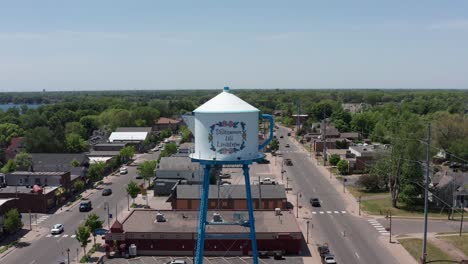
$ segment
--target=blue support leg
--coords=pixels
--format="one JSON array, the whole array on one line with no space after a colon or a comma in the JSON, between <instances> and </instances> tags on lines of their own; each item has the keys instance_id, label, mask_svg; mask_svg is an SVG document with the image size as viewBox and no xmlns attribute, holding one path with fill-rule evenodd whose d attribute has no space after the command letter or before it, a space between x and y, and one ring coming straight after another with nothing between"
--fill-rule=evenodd
<instances>
[{"instance_id":1,"label":"blue support leg","mask_svg":"<svg viewBox=\"0 0 468 264\"><path fill-rule=\"evenodd\" d=\"M247 200L249 218L250 230L250 237L251 241L252 249L253 264L258 264L258 256L257 245L256 234L253 207L253 203L251 195L250 180L249 170L249 166L245 163L243 166L243 171L244 173L246 190Z\"/></svg>"},{"instance_id":2,"label":"blue support leg","mask_svg":"<svg viewBox=\"0 0 468 264\"><path fill-rule=\"evenodd\" d=\"M195 264L203 264L204 245L205 237L205 233L207 214L208 205L209 185L209 180L211 165L206 164L204 167L204 172L202 192L200 208L200 214L198 230L197 246Z\"/></svg>"}]
</instances>

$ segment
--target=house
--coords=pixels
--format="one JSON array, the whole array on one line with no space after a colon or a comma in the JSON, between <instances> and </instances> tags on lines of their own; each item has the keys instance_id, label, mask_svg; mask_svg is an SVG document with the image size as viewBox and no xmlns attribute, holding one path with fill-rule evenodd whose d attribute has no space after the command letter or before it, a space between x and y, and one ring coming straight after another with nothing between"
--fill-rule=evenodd
<instances>
[{"instance_id":1,"label":"house","mask_svg":"<svg viewBox=\"0 0 468 264\"><path fill-rule=\"evenodd\" d=\"M177 119L177 120L169 118L164 117L160 117L155 123L153 127L154 132L155 131L170 130L173 132L177 131L179 128L183 123L182 119Z\"/></svg>"},{"instance_id":2,"label":"house","mask_svg":"<svg viewBox=\"0 0 468 264\"><path fill-rule=\"evenodd\" d=\"M172 211L142 210L138 209L131 212L121 223L117 221L113 224L110 232L105 235L105 243L112 246L111 251L118 251L122 248L121 253L127 253L129 245L135 245L138 250L138 255L192 256L196 247L197 239L197 232L199 221L199 211ZM280 251L287 255L299 255L304 238L294 215L288 211L278 214L274 211L254 211L257 245L259 251ZM206 230L207 235L223 234L230 235L223 238L206 237L204 245L204 255L209 256L245 256L251 255L251 241L248 237L249 229L241 225L248 219L248 211L221 211L215 221L232 222L238 222L240 225L209 225ZM213 216L214 211L208 211L208 216Z\"/></svg>"},{"instance_id":3,"label":"house","mask_svg":"<svg viewBox=\"0 0 468 264\"><path fill-rule=\"evenodd\" d=\"M100 143L93 146L92 145L92 150L88 153L85 155L87 156L89 160L89 164L94 164L100 162L108 163L109 162L120 154L120 150L128 145L128 143L112 143L106 142L108 143Z\"/></svg>"},{"instance_id":4,"label":"house","mask_svg":"<svg viewBox=\"0 0 468 264\"><path fill-rule=\"evenodd\" d=\"M6 160L14 159L16 155L17 154L25 150L26 149L25 145L25 141L23 137L15 137L11 139L10 144L6 149L5 152L5 156Z\"/></svg>"},{"instance_id":5,"label":"house","mask_svg":"<svg viewBox=\"0 0 468 264\"><path fill-rule=\"evenodd\" d=\"M342 132L344 133L340 133L340 138L343 138L348 140L352 142L353 141L359 140L360 138L360 134L357 132Z\"/></svg>"},{"instance_id":6,"label":"house","mask_svg":"<svg viewBox=\"0 0 468 264\"><path fill-rule=\"evenodd\" d=\"M115 132L146 132L150 134L154 131L153 130L152 127L120 127L116 128Z\"/></svg>"},{"instance_id":7,"label":"house","mask_svg":"<svg viewBox=\"0 0 468 264\"><path fill-rule=\"evenodd\" d=\"M75 181L76 179L86 177L87 168L89 167L89 160L86 153L31 153L32 160L33 162L32 171L37 172L69 172L70 174L71 182Z\"/></svg>"},{"instance_id":8,"label":"house","mask_svg":"<svg viewBox=\"0 0 468 264\"><path fill-rule=\"evenodd\" d=\"M460 206L468 207L468 172L454 171L450 169L446 169L438 172L434 174L431 178L431 184L434 190L437 195L438 199L433 199L433 202L441 206L444 206L443 202L450 205L454 207L462 207Z\"/></svg>"},{"instance_id":9,"label":"house","mask_svg":"<svg viewBox=\"0 0 468 264\"><path fill-rule=\"evenodd\" d=\"M167 157L162 157L158 165L155 170L154 189L154 196L166 196L171 194L176 185L180 183L185 184L201 184L203 176L203 171L198 163L193 163L186 153L182 155Z\"/></svg>"},{"instance_id":10,"label":"house","mask_svg":"<svg viewBox=\"0 0 468 264\"><path fill-rule=\"evenodd\" d=\"M387 145L375 144L371 145L349 146L350 155L351 153L355 158L354 157L355 163L354 170L364 170L372 164L378 155L381 155L382 152L387 150Z\"/></svg>"},{"instance_id":11,"label":"house","mask_svg":"<svg viewBox=\"0 0 468 264\"><path fill-rule=\"evenodd\" d=\"M210 185L208 204L208 209L233 210L247 210L247 202L245 189L245 185ZM284 185L261 184L260 185L252 186L251 193L253 201L254 209L271 210L275 210L275 208L286 209L287 207L287 200ZM200 203L201 185L178 185L175 189L172 201L172 208L178 210L198 210Z\"/></svg>"},{"instance_id":12,"label":"house","mask_svg":"<svg viewBox=\"0 0 468 264\"><path fill-rule=\"evenodd\" d=\"M323 152L324 148L325 144L326 145L327 149L336 149L340 148L345 149L349 146L349 140L341 138L327 138L325 142L321 139L317 139L312 141L313 149L316 152Z\"/></svg>"},{"instance_id":13,"label":"house","mask_svg":"<svg viewBox=\"0 0 468 264\"><path fill-rule=\"evenodd\" d=\"M146 131L137 131L135 132L112 132L110 136L109 137L109 142L112 143L125 143L127 147L128 146L134 146L137 151L142 152L143 152L148 149L152 147L151 146L146 144L146 140L149 139L150 133Z\"/></svg>"}]
</instances>

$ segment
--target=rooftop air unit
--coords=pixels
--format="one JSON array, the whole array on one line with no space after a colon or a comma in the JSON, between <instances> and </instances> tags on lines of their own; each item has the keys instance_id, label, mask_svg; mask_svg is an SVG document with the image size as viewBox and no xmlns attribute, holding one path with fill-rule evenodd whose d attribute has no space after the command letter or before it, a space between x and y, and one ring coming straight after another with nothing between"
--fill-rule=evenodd
<instances>
[{"instance_id":1,"label":"rooftop air unit","mask_svg":"<svg viewBox=\"0 0 468 264\"><path fill-rule=\"evenodd\" d=\"M223 220L222 216L218 213L214 213L213 216L213 222L218 223L223 222Z\"/></svg>"},{"instance_id":2,"label":"rooftop air unit","mask_svg":"<svg viewBox=\"0 0 468 264\"><path fill-rule=\"evenodd\" d=\"M156 221L159 222L166 222L166 218L165 218L164 214L163 214L159 212L156 214Z\"/></svg>"}]
</instances>

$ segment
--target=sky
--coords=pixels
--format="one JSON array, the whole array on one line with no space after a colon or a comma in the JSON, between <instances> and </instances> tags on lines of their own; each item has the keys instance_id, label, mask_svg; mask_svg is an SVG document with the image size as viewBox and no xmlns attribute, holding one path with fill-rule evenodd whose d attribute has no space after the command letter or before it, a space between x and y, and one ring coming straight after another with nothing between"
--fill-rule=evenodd
<instances>
[{"instance_id":1,"label":"sky","mask_svg":"<svg viewBox=\"0 0 468 264\"><path fill-rule=\"evenodd\" d=\"M0 91L46 91L97 90L220 89L224 86L230 86L234 89L317 88L443 88L468 89L468 1L460 0L378 1L374 0L280 1L225 1L221 0L171 1L140 0L134 1L104 0L95 1L0 0Z\"/></svg>"}]
</instances>

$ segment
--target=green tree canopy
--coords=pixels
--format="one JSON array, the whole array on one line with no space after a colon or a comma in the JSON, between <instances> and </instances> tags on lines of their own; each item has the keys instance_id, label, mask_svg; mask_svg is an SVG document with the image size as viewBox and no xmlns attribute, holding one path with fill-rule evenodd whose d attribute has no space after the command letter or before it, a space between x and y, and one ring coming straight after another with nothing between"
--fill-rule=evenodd
<instances>
[{"instance_id":1,"label":"green tree canopy","mask_svg":"<svg viewBox=\"0 0 468 264\"><path fill-rule=\"evenodd\" d=\"M79 122L67 122L65 126L65 134L68 135L73 133L74 134L78 135L82 138L86 138L87 136L87 131L85 127Z\"/></svg>"},{"instance_id":2,"label":"green tree canopy","mask_svg":"<svg viewBox=\"0 0 468 264\"><path fill-rule=\"evenodd\" d=\"M86 247L90 241L89 239L91 234L89 227L83 224L78 227L78 228L75 232L76 237L75 237L80 244L80 245L83 249L84 254L86 257Z\"/></svg>"},{"instance_id":3,"label":"green tree canopy","mask_svg":"<svg viewBox=\"0 0 468 264\"><path fill-rule=\"evenodd\" d=\"M72 153L79 153L84 151L87 150L87 145L86 141L82 139L80 135L73 133L66 135L66 146L68 151Z\"/></svg>"},{"instance_id":4,"label":"green tree canopy","mask_svg":"<svg viewBox=\"0 0 468 264\"><path fill-rule=\"evenodd\" d=\"M134 199L137 197L141 190L137 183L133 182L135 181L130 181L127 186L126 190L128 194L133 200L134 203Z\"/></svg>"},{"instance_id":5,"label":"green tree canopy","mask_svg":"<svg viewBox=\"0 0 468 264\"><path fill-rule=\"evenodd\" d=\"M91 180L93 181L97 181L101 180L104 176L105 167L105 163L101 162L99 162L90 165L87 173L87 177Z\"/></svg>"},{"instance_id":6,"label":"green tree canopy","mask_svg":"<svg viewBox=\"0 0 468 264\"><path fill-rule=\"evenodd\" d=\"M98 215L94 213L92 213L88 215L85 222L85 227L86 225L89 229L94 238L94 245L96 245L96 230L97 230L103 227L103 221L100 220Z\"/></svg>"},{"instance_id":7,"label":"green tree canopy","mask_svg":"<svg viewBox=\"0 0 468 264\"><path fill-rule=\"evenodd\" d=\"M140 174L144 181L149 181L154 175L154 171L156 167L157 162L154 160L149 160L141 163L138 167L138 173Z\"/></svg>"},{"instance_id":8,"label":"green tree canopy","mask_svg":"<svg viewBox=\"0 0 468 264\"><path fill-rule=\"evenodd\" d=\"M74 181L73 184L73 188L74 190L79 192L80 191L84 189L85 185L85 183L81 180L77 179L79 180Z\"/></svg>"},{"instance_id":9,"label":"green tree canopy","mask_svg":"<svg viewBox=\"0 0 468 264\"><path fill-rule=\"evenodd\" d=\"M332 166L336 166L340 160L340 155L336 154L332 154L329 159L329 161Z\"/></svg>"},{"instance_id":10,"label":"green tree canopy","mask_svg":"<svg viewBox=\"0 0 468 264\"><path fill-rule=\"evenodd\" d=\"M340 160L337 164L337 168L341 175L345 175L349 173L349 166L348 161L344 160Z\"/></svg>"},{"instance_id":11,"label":"green tree canopy","mask_svg":"<svg viewBox=\"0 0 468 264\"><path fill-rule=\"evenodd\" d=\"M8 211L7 211L4 217L4 227L7 231L8 233L13 234L20 230L22 228L23 224L20 218L20 216L17 210L18 209L12 209Z\"/></svg>"},{"instance_id":12,"label":"green tree canopy","mask_svg":"<svg viewBox=\"0 0 468 264\"><path fill-rule=\"evenodd\" d=\"M46 127L37 127L27 131L25 135L26 141L26 147L29 153L39 153L43 152L48 153L60 152L62 150L63 146L50 129Z\"/></svg>"},{"instance_id":13,"label":"green tree canopy","mask_svg":"<svg viewBox=\"0 0 468 264\"><path fill-rule=\"evenodd\" d=\"M125 163L132 159L135 153L135 148L132 146L128 146L123 148L120 150L120 156L123 161L123 163Z\"/></svg>"},{"instance_id":14,"label":"green tree canopy","mask_svg":"<svg viewBox=\"0 0 468 264\"><path fill-rule=\"evenodd\" d=\"M7 173L12 172L16 170L16 164L14 160L8 160L6 164L2 167L1 172L3 173Z\"/></svg>"},{"instance_id":15,"label":"green tree canopy","mask_svg":"<svg viewBox=\"0 0 468 264\"><path fill-rule=\"evenodd\" d=\"M12 138L15 137L23 136L24 132L22 128L15 124L9 123L1 123L0 126L0 147L5 147L9 145Z\"/></svg>"},{"instance_id":16,"label":"green tree canopy","mask_svg":"<svg viewBox=\"0 0 468 264\"><path fill-rule=\"evenodd\" d=\"M30 170L32 165L33 165L32 157L29 153L25 152L19 152L15 157L16 168L19 170L24 170L28 171Z\"/></svg>"}]
</instances>

